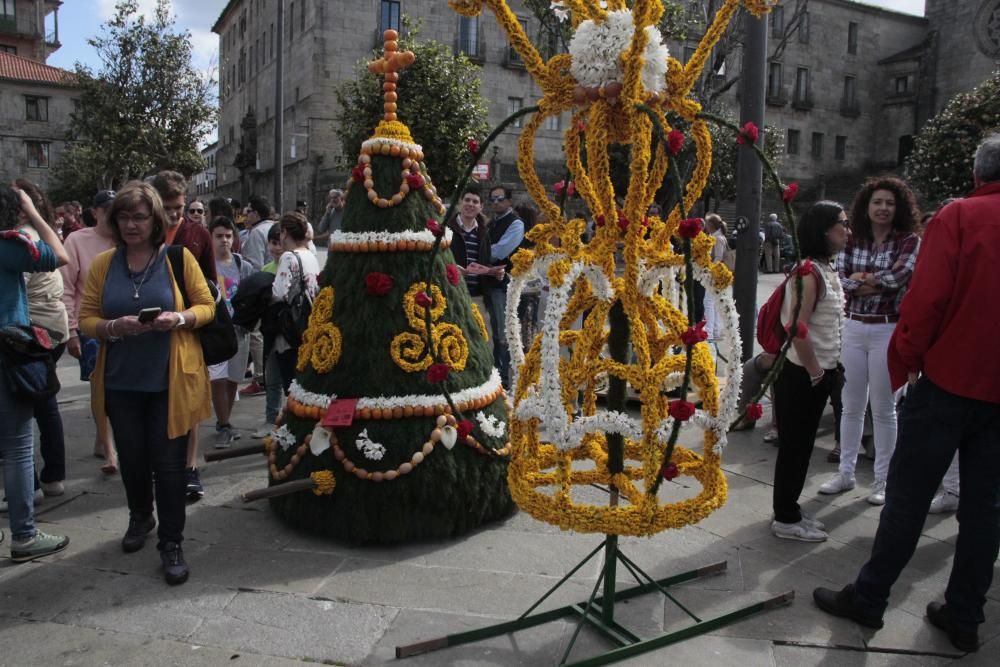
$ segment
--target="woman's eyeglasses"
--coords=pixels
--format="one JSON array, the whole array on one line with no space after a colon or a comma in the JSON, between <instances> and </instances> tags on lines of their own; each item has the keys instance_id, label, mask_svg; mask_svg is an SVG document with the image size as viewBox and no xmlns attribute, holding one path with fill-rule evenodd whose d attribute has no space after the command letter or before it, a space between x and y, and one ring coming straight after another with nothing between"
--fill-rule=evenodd
<instances>
[{"instance_id":1,"label":"woman's eyeglasses","mask_svg":"<svg viewBox=\"0 0 1000 667\"><path fill-rule=\"evenodd\" d=\"M142 224L147 222L152 219L152 215L148 214L133 214L119 213L116 217L116 221L120 224L127 224L131 223L138 224Z\"/></svg>"}]
</instances>

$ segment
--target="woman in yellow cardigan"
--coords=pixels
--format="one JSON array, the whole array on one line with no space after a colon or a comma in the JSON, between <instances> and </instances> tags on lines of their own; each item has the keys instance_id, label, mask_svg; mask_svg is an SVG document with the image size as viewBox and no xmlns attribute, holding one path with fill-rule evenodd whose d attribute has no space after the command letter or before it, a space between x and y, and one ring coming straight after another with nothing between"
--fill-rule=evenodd
<instances>
[{"instance_id":1,"label":"woman in yellow cardigan","mask_svg":"<svg viewBox=\"0 0 1000 667\"><path fill-rule=\"evenodd\" d=\"M96 256L89 272L80 309L80 327L86 335L102 341L92 381L97 384L95 414L107 414L116 436L120 469L130 512L130 523L121 544L125 553L142 549L147 536L157 524L153 514L154 497L159 518L158 543L165 580L173 586L187 580L189 572L181 547L185 520L186 492L185 462L188 432L211 414L208 374L195 329L213 320L215 305L197 261L187 250L183 251L185 290L190 303L186 309L172 273L164 241L167 219L159 194L148 184L133 181L118 192L108 215L118 247Z\"/></svg>"}]
</instances>

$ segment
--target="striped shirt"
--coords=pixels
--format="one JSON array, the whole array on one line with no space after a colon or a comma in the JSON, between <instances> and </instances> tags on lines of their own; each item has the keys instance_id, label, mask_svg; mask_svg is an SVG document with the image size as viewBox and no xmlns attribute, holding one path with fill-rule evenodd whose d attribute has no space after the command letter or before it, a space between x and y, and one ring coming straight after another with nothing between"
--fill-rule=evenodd
<instances>
[{"instance_id":1,"label":"striped shirt","mask_svg":"<svg viewBox=\"0 0 1000 667\"><path fill-rule=\"evenodd\" d=\"M478 225L467 231L459 224L460 233L465 246L466 256L466 266L471 263L478 262L479 256L479 232ZM481 292L478 275L466 273L464 277L471 296L479 296Z\"/></svg>"},{"instance_id":2,"label":"striped shirt","mask_svg":"<svg viewBox=\"0 0 1000 667\"><path fill-rule=\"evenodd\" d=\"M844 251L837 255L836 265L846 297L846 309L848 313L871 315L897 315L915 266L919 247L919 238L913 233L894 231L880 244L865 240L851 238ZM859 272L873 274L878 293L865 296L858 296L853 293L864 283L848 277Z\"/></svg>"}]
</instances>

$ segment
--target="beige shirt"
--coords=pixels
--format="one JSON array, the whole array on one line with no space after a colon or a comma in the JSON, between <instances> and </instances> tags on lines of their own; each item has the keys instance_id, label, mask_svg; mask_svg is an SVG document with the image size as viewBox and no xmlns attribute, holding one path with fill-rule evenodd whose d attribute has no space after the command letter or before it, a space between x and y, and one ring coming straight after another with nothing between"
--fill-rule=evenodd
<instances>
[{"instance_id":1,"label":"beige shirt","mask_svg":"<svg viewBox=\"0 0 1000 667\"><path fill-rule=\"evenodd\" d=\"M828 370L835 369L840 358L844 317L844 293L838 274L829 264L814 262L823 278L825 285L818 289L816 304L808 325L808 338L812 343L817 361L822 369ZM795 291L795 277L787 281L785 297L782 308L782 324L786 326L790 323ZM787 359L799 366L805 366L792 345L788 352Z\"/></svg>"},{"instance_id":2,"label":"beige shirt","mask_svg":"<svg viewBox=\"0 0 1000 667\"><path fill-rule=\"evenodd\" d=\"M52 337L55 343L65 342L69 336L67 312L62 300L63 294L63 280L59 270L52 271L25 273L26 288L29 316L32 323L44 327L52 332ZM36 242L40 240L40 236L33 226L25 225L22 229Z\"/></svg>"}]
</instances>

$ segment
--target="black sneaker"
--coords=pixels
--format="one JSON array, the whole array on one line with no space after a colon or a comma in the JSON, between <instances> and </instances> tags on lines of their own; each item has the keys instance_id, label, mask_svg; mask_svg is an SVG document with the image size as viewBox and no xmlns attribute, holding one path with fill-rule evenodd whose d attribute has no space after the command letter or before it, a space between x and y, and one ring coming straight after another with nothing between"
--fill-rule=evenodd
<instances>
[{"instance_id":1,"label":"black sneaker","mask_svg":"<svg viewBox=\"0 0 1000 667\"><path fill-rule=\"evenodd\" d=\"M931 601L927 606L926 614L931 624L945 632L954 646L961 651L968 653L978 651L980 644L977 629L968 630L959 628L955 622L946 604Z\"/></svg>"},{"instance_id":2,"label":"black sneaker","mask_svg":"<svg viewBox=\"0 0 1000 667\"><path fill-rule=\"evenodd\" d=\"M187 481L186 488L187 498L189 502L195 502L201 499L204 495L204 489L200 480L198 469L194 468L188 468L186 472L187 476Z\"/></svg>"},{"instance_id":3,"label":"black sneaker","mask_svg":"<svg viewBox=\"0 0 1000 667\"><path fill-rule=\"evenodd\" d=\"M857 607L854 598L854 584L849 584L839 591L823 588L814 589L813 596L815 604L822 610L832 615L850 619L864 626L874 629L880 629L884 626L882 616L876 616Z\"/></svg>"},{"instance_id":4,"label":"black sneaker","mask_svg":"<svg viewBox=\"0 0 1000 667\"><path fill-rule=\"evenodd\" d=\"M180 544L172 542L167 542L164 546L160 553L162 567L165 580L169 585L180 585L187 581L189 574L189 569L184 559L183 552Z\"/></svg>"},{"instance_id":5,"label":"black sneaker","mask_svg":"<svg viewBox=\"0 0 1000 667\"><path fill-rule=\"evenodd\" d=\"M128 528L121 542L122 549L126 553L133 553L143 548L148 534L156 527L156 520L152 515L142 518L130 517Z\"/></svg>"}]
</instances>

